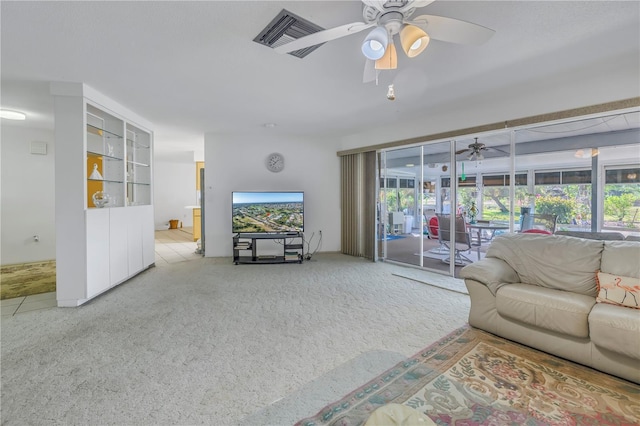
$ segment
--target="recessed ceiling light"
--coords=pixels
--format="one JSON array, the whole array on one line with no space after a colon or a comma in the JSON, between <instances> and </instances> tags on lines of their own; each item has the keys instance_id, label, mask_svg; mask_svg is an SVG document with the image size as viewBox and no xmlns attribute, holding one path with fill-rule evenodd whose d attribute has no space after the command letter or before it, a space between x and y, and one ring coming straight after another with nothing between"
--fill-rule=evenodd
<instances>
[{"instance_id":1,"label":"recessed ceiling light","mask_svg":"<svg viewBox=\"0 0 640 426\"><path fill-rule=\"evenodd\" d=\"M1 109L0 110L0 117L3 118L14 120L25 120L26 118L26 114L16 111Z\"/></svg>"},{"instance_id":2,"label":"recessed ceiling light","mask_svg":"<svg viewBox=\"0 0 640 426\"><path fill-rule=\"evenodd\" d=\"M277 126L277 124L275 123L266 123L262 125L264 126L262 127L269 128L273 128Z\"/></svg>"}]
</instances>

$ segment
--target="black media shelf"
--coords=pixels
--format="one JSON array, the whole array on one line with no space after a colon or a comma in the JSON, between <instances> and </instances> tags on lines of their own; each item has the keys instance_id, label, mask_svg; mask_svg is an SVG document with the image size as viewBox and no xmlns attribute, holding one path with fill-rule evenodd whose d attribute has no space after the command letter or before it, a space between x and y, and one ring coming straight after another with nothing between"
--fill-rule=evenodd
<instances>
[{"instance_id":1,"label":"black media shelf","mask_svg":"<svg viewBox=\"0 0 640 426\"><path fill-rule=\"evenodd\" d=\"M236 234L233 238L233 261L235 265L241 264L262 264L285 263L302 263L304 256L304 238L302 232L290 232L288 233L242 233ZM257 240L282 240L281 244L283 248L282 255L259 255L257 249ZM250 255L245 254L250 251Z\"/></svg>"}]
</instances>

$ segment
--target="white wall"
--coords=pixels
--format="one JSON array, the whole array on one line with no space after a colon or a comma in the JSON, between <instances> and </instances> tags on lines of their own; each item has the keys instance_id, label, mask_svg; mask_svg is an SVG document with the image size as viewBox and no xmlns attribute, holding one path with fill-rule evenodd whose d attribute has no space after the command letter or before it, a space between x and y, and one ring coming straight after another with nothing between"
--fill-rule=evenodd
<instances>
[{"instance_id":1,"label":"white wall","mask_svg":"<svg viewBox=\"0 0 640 426\"><path fill-rule=\"evenodd\" d=\"M55 222L54 135L52 130L44 130L3 124L1 130L1 195L0 199L1 219L1 265L32 262L55 259ZM47 142L47 155L30 154L30 145L32 141ZM39 242L34 241L33 235L39 235Z\"/></svg>"},{"instance_id":2,"label":"white wall","mask_svg":"<svg viewBox=\"0 0 640 426\"><path fill-rule=\"evenodd\" d=\"M156 152L154 156L154 215L155 229L167 229L169 219L177 219L182 221L183 226L193 226L193 211L184 207L196 205L196 166L193 151L161 153Z\"/></svg>"},{"instance_id":3,"label":"white wall","mask_svg":"<svg viewBox=\"0 0 640 426\"><path fill-rule=\"evenodd\" d=\"M340 161L336 154L338 141L275 137L268 135L265 128L265 135L218 135L211 133L205 134L205 241L207 257L232 257L231 206L231 192L236 191L305 191L305 238L309 240L315 231L315 236L311 248L315 248L320 229L323 235L321 251L340 251ZM285 158L285 169L278 173L269 172L265 166L265 159L271 152L280 152Z\"/></svg>"}]
</instances>

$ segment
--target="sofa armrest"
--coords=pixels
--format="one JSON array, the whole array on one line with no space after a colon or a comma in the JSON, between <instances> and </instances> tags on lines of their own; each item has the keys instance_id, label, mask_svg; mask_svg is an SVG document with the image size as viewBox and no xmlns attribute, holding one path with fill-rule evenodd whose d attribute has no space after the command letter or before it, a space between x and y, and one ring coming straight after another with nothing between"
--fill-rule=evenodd
<instances>
[{"instance_id":1,"label":"sofa armrest","mask_svg":"<svg viewBox=\"0 0 640 426\"><path fill-rule=\"evenodd\" d=\"M460 274L460 278L470 279L474 280L485 285L491 292L495 296L498 289L502 286L509 283L519 283L520 279L517 273L511 266L501 259L495 258L485 258L480 261L468 265L461 269Z\"/></svg>"}]
</instances>

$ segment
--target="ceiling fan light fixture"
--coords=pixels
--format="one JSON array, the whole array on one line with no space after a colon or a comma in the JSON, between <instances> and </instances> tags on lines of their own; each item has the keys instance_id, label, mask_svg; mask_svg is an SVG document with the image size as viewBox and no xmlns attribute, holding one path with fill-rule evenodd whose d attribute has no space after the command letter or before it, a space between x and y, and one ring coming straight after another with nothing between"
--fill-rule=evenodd
<instances>
[{"instance_id":1,"label":"ceiling fan light fixture","mask_svg":"<svg viewBox=\"0 0 640 426\"><path fill-rule=\"evenodd\" d=\"M579 149L574 153L574 157L581 159L587 159L592 157L596 157L599 153L599 150L596 148L587 148L585 149Z\"/></svg>"},{"instance_id":2,"label":"ceiling fan light fixture","mask_svg":"<svg viewBox=\"0 0 640 426\"><path fill-rule=\"evenodd\" d=\"M389 38L386 29L382 27L376 27L369 33L362 44L362 51L365 57L371 60L377 60L383 57L384 54L389 43Z\"/></svg>"},{"instance_id":3,"label":"ceiling fan light fixture","mask_svg":"<svg viewBox=\"0 0 640 426\"><path fill-rule=\"evenodd\" d=\"M404 26L400 32L400 38L402 47L404 51L409 58L413 58L423 52L429 44L430 38L426 32L417 26L408 24Z\"/></svg>"},{"instance_id":4,"label":"ceiling fan light fixture","mask_svg":"<svg viewBox=\"0 0 640 426\"><path fill-rule=\"evenodd\" d=\"M484 156L479 152L476 157L476 161L480 161L484 160Z\"/></svg>"},{"instance_id":5,"label":"ceiling fan light fixture","mask_svg":"<svg viewBox=\"0 0 640 426\"><path fill-rule=\"evenodd\" d=\"M383 56L375 62L375 69L380 70L388 70L397 69L397 54L395 46L393 42L390 42L388 45L386 50Z\"/></svg>"},{"instance_id":6,"label":"ceiling fan light fixture","mask_svg":"<svg viewBox=\"0 0 640 426\"><path fill-rule=\"evenodd\" d=\"M391 101L394 101L396 98L394 90L394 85L392 84L388 86L387 99Z\"/></svg>"}]
</instances>

